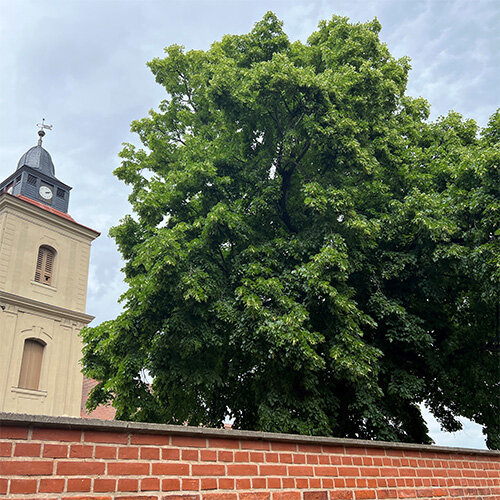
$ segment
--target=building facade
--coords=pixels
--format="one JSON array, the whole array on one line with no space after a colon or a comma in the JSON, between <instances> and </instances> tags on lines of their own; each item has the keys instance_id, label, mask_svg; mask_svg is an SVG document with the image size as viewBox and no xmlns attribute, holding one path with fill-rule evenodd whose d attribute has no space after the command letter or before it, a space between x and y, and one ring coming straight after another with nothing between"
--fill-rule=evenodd
<instances>
[{"instance_id":1,"label":"building facade","mask_svg":"<svg viewBox=\"0 0 500 500\"><path fill-rule=\"evenodd\" d=\"M78 223L67 213L71 188L56 178L53 162L48 152L42 147L40 138L39 144L26 152L20 159L16 171L0 184L0 411L48 415L80 416L83 377L81 373L81 342L78 335L82 327L88 324L93 318L85 313L89 262L91 243L100 233Z\"/></svg>"}]
</instances>

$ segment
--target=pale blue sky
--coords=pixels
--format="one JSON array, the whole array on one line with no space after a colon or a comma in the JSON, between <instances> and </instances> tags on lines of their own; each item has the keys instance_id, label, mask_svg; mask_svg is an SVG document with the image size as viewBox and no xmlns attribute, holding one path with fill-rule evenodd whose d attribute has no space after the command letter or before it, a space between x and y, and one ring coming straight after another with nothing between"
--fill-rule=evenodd
<instances>
[{"instance_id":1,"label":"pale blue sky","mask_svg":"<svg viewBox=\"0 0 500 500\"><path fill-rule=\"evenodd\" d=\"M454 110L485 125L489 117L499 105L500 1L472 0L363 0L337 1L325 0L275 1L253 0L228 1L76 0L41 2L0 0L0 111L2 130L0 137L0 180L11 174L23 152L36 143L36 124L43 116L55 128L45 136L44 146L52 155L58 178L74 187L70 201L70 213L77 221L102 231L102 236L93 244L87 311L96 316L95 324L114 317L121 311L116 299L124 290L120 268L122 264L114 243L107 235L109 228L128 212L127 189L111 175L119 163L118 155L122 142L138 142L129 131L130 121L143 117L165 97L163 89L156 84L145 63L155 57L161 57L164 47L174 43L202 50L226 33L246 33L268 9L276 12L290 38L305 40L321 20L336 14L347 16L354 22L363 22L377 17L382 25L381 37L395 57L408 56L413 60L407 93L412 96L422 96L430 101L433 118ZM438 424L430 419L430 428L436 443L451 446L485 447L479 427L467 423L462 433L440 434Z\"/></svg>"}]
</instances>

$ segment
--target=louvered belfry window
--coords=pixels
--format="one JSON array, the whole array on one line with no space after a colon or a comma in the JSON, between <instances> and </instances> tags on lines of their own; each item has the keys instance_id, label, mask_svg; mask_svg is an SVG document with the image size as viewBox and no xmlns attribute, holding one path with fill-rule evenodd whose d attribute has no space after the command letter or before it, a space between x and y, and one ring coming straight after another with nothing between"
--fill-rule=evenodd
<instances>
[{"instance_id":1,"label":"louvered belfry window","mask_svg":"<svg viewBox=\"0 0 500 500\"><path fill-rule=\"evenodd\" d=\"M44 344L36 339L26 339L24 343L24 347L19 380L18 386L22 388L37 390L39 389L40 376L44 349Z\"/></svg>"},{"instance_id":2,"label":"louvered belfry window","mask_svg":"<svg viewBox=\"0 0 500 500\"><path fill-rule=\"evenodd\" d=\"M55 251L47 246L41 246L39 249L36 266L35 281L48 285L51 285L52 281L54 264L55 256Z\"/></svg>"}]
</instances>

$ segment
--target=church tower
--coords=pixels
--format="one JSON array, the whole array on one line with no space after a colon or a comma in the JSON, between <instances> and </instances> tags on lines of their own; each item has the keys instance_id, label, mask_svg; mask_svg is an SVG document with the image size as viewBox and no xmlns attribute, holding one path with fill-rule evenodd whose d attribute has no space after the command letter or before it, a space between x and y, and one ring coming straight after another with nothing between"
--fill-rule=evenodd
<instances>
[{"instance_id":1,"label":"church tower","mask_svg":"<svg viewBox=\"0 0 500 500\"><path fill-rule=\"evenodd\" d=\"M38 144L21 156L16 171L0 184L0 411L33 414L79 416L83 378L79 361L82 357L79 330L94 318L85 313L89 260L91 243L100 233L78 223L67 213L71 188L55 177L55 169L50 155L42 146L43 128L50 128L42 124Z\"/></svg>"}]
</instances>

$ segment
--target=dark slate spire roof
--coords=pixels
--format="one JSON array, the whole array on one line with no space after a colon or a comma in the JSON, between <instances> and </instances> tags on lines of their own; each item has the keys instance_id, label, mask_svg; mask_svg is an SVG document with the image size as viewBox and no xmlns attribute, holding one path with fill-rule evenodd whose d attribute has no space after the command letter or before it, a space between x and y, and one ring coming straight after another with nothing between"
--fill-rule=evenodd
<instances>
[{"instance_id":1,"label":"dark slate spire roof","mask_svg":"<svg viewBox=\"0 0 500 500\"><path fill-rule=\"evenodd\" d=\"M55 177L55 169L50 155L40 144L31 148L25 153L21 157L19 161L17 166L17 170L24 166L28 166L41 172L50 177Z\"/></svg>"}]
</instances>

